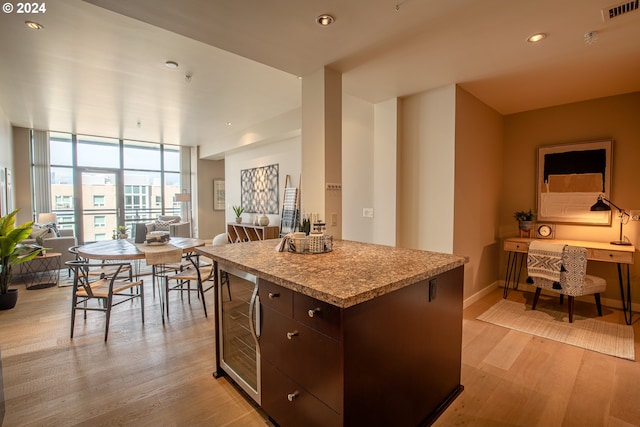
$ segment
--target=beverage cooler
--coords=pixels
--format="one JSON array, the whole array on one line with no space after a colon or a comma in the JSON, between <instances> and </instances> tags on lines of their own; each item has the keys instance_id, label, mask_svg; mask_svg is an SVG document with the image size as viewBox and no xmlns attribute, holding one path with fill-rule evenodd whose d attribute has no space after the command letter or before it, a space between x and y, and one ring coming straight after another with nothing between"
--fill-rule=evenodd
<instances>
[{"instance_id":1,"label":"beverage cooler","mask_svg":"<svg viewBox=\"0 0 640 427\"><path fill-rule=\"evenodd\" d=\"M259 404L261 403L260 380L260 353L258 339L260 335L260 303L258 293L258 278L251 274L219 264L218 273L217 299L218 303L218 347L219 367L230 377L253 399ZM224 288L229 285L229 292Z\"/></svg>"}]
</instances>

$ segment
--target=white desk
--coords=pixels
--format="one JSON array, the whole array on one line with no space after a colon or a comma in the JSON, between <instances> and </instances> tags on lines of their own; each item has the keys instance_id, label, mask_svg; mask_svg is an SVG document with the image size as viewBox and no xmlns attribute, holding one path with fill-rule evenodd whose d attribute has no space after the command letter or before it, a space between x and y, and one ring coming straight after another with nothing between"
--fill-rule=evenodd
<instances>
[{"instance_id":1,"label":"white desk","mask_svg":"<svg viewBox=\"0 0 640 427\"><path fill-rule=\"evenodd\" d=\"M587 259L593 261L615 263L617 264L619 282L625 322L630 325L632 320L630 275L629 266L634 263L635 246L614 245L610 243L587 241L553 239L548 242L561 243L572 246L585 247L587 251ZM528 253L528 248L531 241L536 240L531 238L513 238L504 239L503 249L508 252L507 270L505 279L504 298L507 297L510 285L517 290L521 271L526 259L524 255Z\"/></svg>"}]
</instances>

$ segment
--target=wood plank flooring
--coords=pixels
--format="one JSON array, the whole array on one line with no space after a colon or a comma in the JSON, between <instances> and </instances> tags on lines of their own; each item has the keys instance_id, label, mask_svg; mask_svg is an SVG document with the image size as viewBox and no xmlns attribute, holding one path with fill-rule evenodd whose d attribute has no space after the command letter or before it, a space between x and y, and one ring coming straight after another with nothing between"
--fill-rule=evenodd
<instances>
[{"instance_id":1,"label":"wood plank flooring","mask_svg":"<svg viewBox=\"0 0 640 427\"><path fill-rule=\"evenodd\" d=\"M609 356L511 330L476 320L478 316L502 298L502 288L465 309L463 324L462 383L466 388L434 425L439 427L450 426L572 426L581 427L614 426L623 427L640 426L640 363ZM575 314L597 317L595 304L576 301ZM624 324L621 310L604 307L602 320ZM531 307L533 292L510 291L509 300L524 302ZM634 335L636 358L640 358L640 314L634 313ZM561 310L566 310L566 305L560 306L557 298L543 296L539 304L555 304Z\"/></svg>"},{"instance_id":2,"label":"wood plank flooring","mask_svg":"<svg viewBox=\"0 0 640 427\"><path fill-rule=\"evenodd\" d=\"M151 426L271 426L263 412L258 409L226 379L213 379L213 293L206 293L209 318L205 318L200 301L182 302L177 294L171 296L171 317L163 327L157 300L152 297L149 277L145 277L146 317L142 326L137 304L124 303L114 309L108 342L103 342L104 315L90 312L88 321L78 317L74 340L69 340L70 287L27 290L21 287L17 308L0 313L0 346L4 385L5 413L3 427L24 426L81 426L118 425ZM464 311L462 383L466 389L436 422L435 426L640 426L640 363L623 360L524 334L479 321L474 319L502 297L500 288ZM596 316L594 304L576 302L576 314ZM621 311L604 307L604 320L623 323ZM532 302L533 294L510 292L509 300ZM638 317L636 312L634 325L636 353L640 358Z\"/></svg>"}]
</instances>

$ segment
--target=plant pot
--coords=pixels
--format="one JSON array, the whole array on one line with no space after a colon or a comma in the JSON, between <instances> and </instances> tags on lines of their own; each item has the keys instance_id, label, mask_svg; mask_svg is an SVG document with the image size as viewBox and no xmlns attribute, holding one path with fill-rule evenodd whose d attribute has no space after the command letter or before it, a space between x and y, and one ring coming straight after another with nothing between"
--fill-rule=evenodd
<instances>
[{"instance_id":1,"label":"plant pot","mask_svg":"<svg viewBox=\"0 0 640 427\"><path fill-rule=\"evenodd\" d=\"M126 233L122 233L118 235L119 239L128 239L128 234Z\"/></svg>"},{"instance_id":2,"label":"plant pot","mask_svg":"<svg viewBox=\"0 0 640 427\"><path fill-rule=\"evenodd\" d=\"M242 217L236 217L235 219L236 223L240 224L241 222L242 224Z\"/></svg>"},{"instance_id":3,"label":"plant pot","mask_svg":"<svg viewBox=\"0 0 640 427\"><path fill-rule=\"evenodd\" d=\"M519 229L524 231L528 231L532 229L533 225L533 221L519 221Z\"/></svg>"},{"instance_id":4,"label":"plant pot","mask_svg":"<svg viewBox=\"0 0 640 427\"><path fill-rule=\"evenodd\" d=\"M0 310L6 310L14 308L17 302L18 296L18 289L8 289L8 292L4 294L0 294Z\"/></svg>"}]
</instances>

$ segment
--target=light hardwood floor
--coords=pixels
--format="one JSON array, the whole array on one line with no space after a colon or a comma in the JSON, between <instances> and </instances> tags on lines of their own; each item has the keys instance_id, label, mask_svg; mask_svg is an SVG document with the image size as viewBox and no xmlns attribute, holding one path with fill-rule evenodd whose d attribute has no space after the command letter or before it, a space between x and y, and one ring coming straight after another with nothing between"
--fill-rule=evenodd
<instances>
[{"instance_id":1,"label":"light hardwood floor","mask_svg":"<svg viewBox=\"0 0 640 427\"><path fill-rule=\"evenodd\" d=\"M103 315L94 312L86 323L79 317L74 339L69 339L70 288L26 290L21 286L18 307L0 314L0 340L6 409L3 427L20 426L123 425L148 426L270 426L263 412L258 410L225 379L213 379L213 314L206 320L199 300L180 302L178 294L171 297L171 318L163 327L157 302L152 295L149 281L146 277L146 322L141 326L138 306L126 303L114 309L108 343L103 342ZM474 319L501 298L501 290L497 290L464 311L462 383L466 389L436 422L436 426L640 426L640 363L623 360L520 333L479 321ZM575 314L588 315L596 313L594 305L577 302ZM605 308L605 321L623 322L620 311ZM531 303L532 293L510 292L509 299ZM638 355L638 323L636 319L634 327ZM211 314L213 298L209 291L207 304Z\"/></svg>"}]
</instances>

